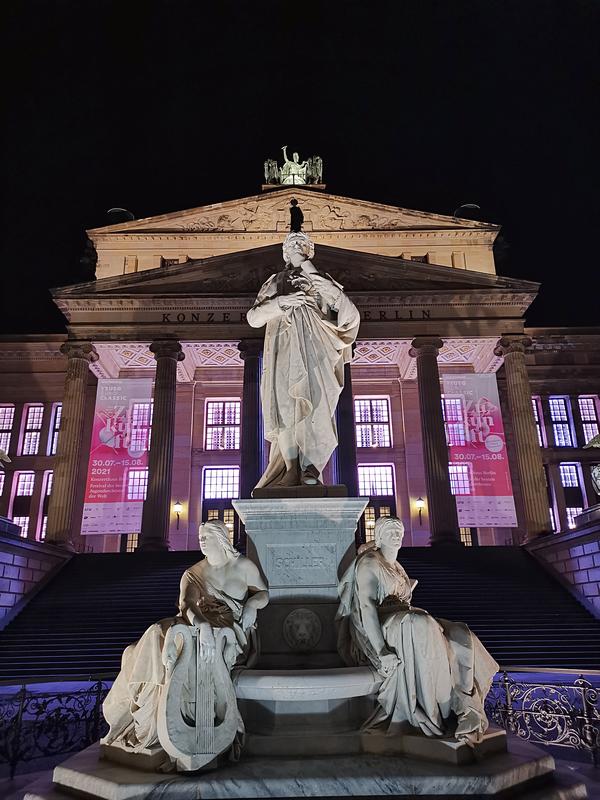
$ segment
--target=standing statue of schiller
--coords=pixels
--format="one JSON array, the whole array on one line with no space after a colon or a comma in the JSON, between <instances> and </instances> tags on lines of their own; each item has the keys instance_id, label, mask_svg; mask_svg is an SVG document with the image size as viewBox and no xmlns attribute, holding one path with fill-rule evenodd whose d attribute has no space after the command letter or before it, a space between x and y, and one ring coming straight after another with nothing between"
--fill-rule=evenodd
<instances>
[{"instance_id":1,"label":"standing statue of schiller","mask_svg":"<svg viewBox=\"0 0 600 800\"><path fill-rule=\"evenodd\" d=\"M353 344L359 329L359 312L338 283L328 275L318 271L311 260L314 254L314 243L302 231L292 231L283 242L284 268L265 282L247 316L250 326L258 328L266 324L261 392L265 437L271 444L269 463L256 487L277 486L287 487L321 484L320 476L338 443L335 412L344 381L344 365L351 361Z\"/></svg>"}]
</instances>

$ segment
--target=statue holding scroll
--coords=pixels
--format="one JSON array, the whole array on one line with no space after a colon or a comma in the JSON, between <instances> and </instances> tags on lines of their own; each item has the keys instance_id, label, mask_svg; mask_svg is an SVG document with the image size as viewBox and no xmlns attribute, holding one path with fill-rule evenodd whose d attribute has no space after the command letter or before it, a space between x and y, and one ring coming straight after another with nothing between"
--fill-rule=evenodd
<instances>
[{"instance_id":1,"label":"statue holding scroll","mask_svg":"<svg viewBox=\"0 0 600 800\"><path fill-rule=\"evenodd\" d=\"M353 343L359 330L359 312L338 283L313 265L314 244L306 234L293 230L283 243L284 268L265 282L247 316L250 325L257 328L266 325L261 392L265 437L271 444L268 466L257 487L274 485L288 487L320 483L320 475L337 445L335 410L344 381L344 365L351 360Z\"/></svg>"},{"instance_id":2,"label":"statue holding scroll","mask_svg":"<svg viewBox=\"0 0 600 800\"><path fill-rule=\"evenodd\" d=\"M380 517L375 524L374 541L363 546L355 560L340 582L339 635L339 652L348 664L372 664L383 679L377 698L378 706L363 728L367 731L385 729L388 734L402 733L403 726L412 726L428 736L453 735L458 741L476 743L489 726L483 704L499 665L465 624L435 618L410 604L416 581L411 580L396 559L404 533L403 523L396 518Z\"/></svg>"},{"instance_id":3,"label":"statue holding scroll","mask_svg":"<svg viewBox=\"0 0 600 800\"><path fill-rule=\"evenodd\" d=\"M101 744L120 747L131 752L165 752L164 769L175 768L179 771L197 770L212 762L219 755L229 751L231 758L238 758L245 728L237 706L231 671L235 665L250 664L257 651L256 632L256 612L268 603L268 591L255 564L237 552L230 543L228 530L223 522L215 520L203 524L200 529L200 546L206 557L186 571L181 579L178 616L157 622L149 627L137 643L129 646L123 653L121 670L103 705L104 716L110 727Z\"/></svg>"}]
</instances>

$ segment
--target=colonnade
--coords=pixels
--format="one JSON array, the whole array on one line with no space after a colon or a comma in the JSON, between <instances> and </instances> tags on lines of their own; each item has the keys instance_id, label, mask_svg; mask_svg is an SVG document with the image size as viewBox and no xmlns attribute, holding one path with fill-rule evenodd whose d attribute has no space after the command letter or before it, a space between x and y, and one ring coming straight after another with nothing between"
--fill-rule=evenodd
<instances>
[{"instance_id":1,"label":"colonnade","mask_svg":"<svg viewBox=\"0 0 600 800\"><path fill-rule=\"evenodd\" d=\"M460 538L455 499L451 493L437 356L444 342L437 336L417 336L411 343L410 355L416 359L418 390L431 544L460 543ZM143 511L139 550L167 550L168 545L175 422L177 363L185 358L180 344L175 338L152 341L150 348L156 360L152 433L148 464L148 489ZM81 523L76 517L76 489L85 420L85 400L89 366L99 358L91 342L73 340L65 343L61 349L68 360L61 424L46 538L46 542L73 549L73 533ZM516 453L516 464L522 493L527 540L550 530L546 483L531 402L531 392L525 362L525 351L532 341L521 335L501 336L495 352L504 358L508 402ZM238 345L244 368L242 401L240 495L247 498L262 472L263 460L263 440L260 409L260 381L262 340L248 339ZM346 384L338 406L337 420L340 445L337 469L337 479L346 484L351 495L357 494L355 432L350 369L346 368Z\"/></svg>"}]
</instances>

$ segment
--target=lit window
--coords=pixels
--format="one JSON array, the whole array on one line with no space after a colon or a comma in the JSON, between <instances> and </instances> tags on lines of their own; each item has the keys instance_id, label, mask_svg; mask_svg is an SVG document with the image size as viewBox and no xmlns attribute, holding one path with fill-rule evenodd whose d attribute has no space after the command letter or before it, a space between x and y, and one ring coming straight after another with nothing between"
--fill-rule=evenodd
<instances>
[{"instance_id":1,"label":"lit window","mask_svg":"<svg viewBox=\"0 0 600 800\"><path fill-rule=\"evenodd\" d=\"M450 397L442 395L442 409L445 426L446 438L448 446L462 446L466 444L463 397Z\"/></svg>"},{"instance_id":2,"label":"lit window","mask_svg":"<svg viewBox=\"0 0 600 800\"><path fill-rule=\"evenodd\" d=\"M127 534L126 547L126 552L131 553L135 552L138 542L138 533Z\"/></svg>"},{"instance_id":3,"label":"lit window","mask_svg":"<svg viewBox=\"0 0 600 800\"><path fill-rule=\"evenodd\" d=\"M359 398L354 400L355 412L356 436L357 447L391 447L391 441L389 398Z\"/></svg>"},{"instance_id":4,"label":"lit window","mask_svg":"<svg viewBox=\"0 0 600 800\"><path fill-rule=\"evenodd\" d=\"M535 396L531 398L534 418L536 427L538 442L540 447L544 447L543 437L542 432L542 424L540 410L540 398Z\"/></svg>"},{"instance_id":5,"label":"lit window","mask_svg":"<svg viewBox=\"0 0 600 800\"><path fill-rule=\"evenodd\" d=\"M556 521L555 516L554 509L551 505L549 508L549 512L551 524L552 531L555 532L557 531Z\"/></svg>"},{"instance_id":6,"label":"lit window","mask_svg":"<svg viewBox=\"0 0 600 800\"><path fill-rule=\"evenodd\" d=\"M234 544L235 517L235 513L234 509L230 507L224 508L211 508L207 509L207 521L216 520L220 520L224 522L229 532L229 538L232 545Z\"/></svg>"},{"instance_id":7,"label":"lit window","mask_svg":"<svg viewBox=\"0 0 600 800\"><path fill-rule=\"evenodd\" d=\"M0 497L2 494L4 489L5 479L5 473L4 471L0 471Z\"/></svg>"},{"instance_id":8,"label":"lit window","mask_svg":"<svg viewBox=\"0 0 600 800\"><path fill-rule=\"evenodd\" d=\"M364 513L365 530L366 534L365 538L367 542L372 541L374 537L375 517L375 508L371 506L366 507Z\"/></svg>"},{"instance_id":9,"label":"lit window","mask_svg":"<svg viewBox=\"0 0 600 800\"><path fill-rule=\"evenodd\" d=\"M581 418L584 437L584 444L586 444L599 433L598 415L597 406L597 398L592 396L579 396L578 403Z\"/></svg>"},{"instance_id":10,"label":"lit window","mask_svg":"<svg viewBox=\"0 0 600 800\"><path fill-rule=\"evenodd\" d=\"M45 474L47 475L46 480L46 496L50 496L52 491L53 483L53 471L49 471Z\"/></svg>"},{"instance_id":11,"label":"lit window","mask_svg":"<svg viewBox=\"0 0 600 800\"><path fill-rule=\"evenodd\" d=\"M562 487L571 487L580 488L579 476L578 465L573 463L560 463L559 465Z\"/></svg>"},{"instance_id":12,"label":"lit window","mask_svg":"<svg viewBox=\"0 0 600 800\"><path fill-rule=\"evenodd\" d=\"M567 507L566 509L567 523L569 528L572 529L576 528L575 521L575 517L582 513L582 507Z\"/></svg>"},{"instance_id":13,"label":"lit window","mask_svg":"<svg viewBox=\"0 0 600 800\"><path fill-rule=\"evenodd\" d=\"M47 528L48 516L44 515L42 519L42 526L40 531L40 535L39 537L40 541L44 541L46 537Z\"/></svg>"},{"instance_id":14,"label":"lit window","mask_svg":"<svg viewBox=\"0 0 600 800\"><path fill-rule=\"evenodd\" d=\"M25 421L21 455L35 455L38 453L44 409L43 404L30 404L25 407Z\"/></svg>"},{"instance_id":15,"label":"lit window","mask_svg":"<svg viewBox=\"0 0 600 800\"><path fill-rule=\"evenodd\" d=\"M472 546L473 544L472 539L472 535L470 527L459 527L460 534L460 538L461 542L464 546Z\"/></svg>"},{"instance_id":16,"label":"lit window","mask_svg":"<svg viewBox=\"0 0 600 800\"><path fill-rule=\"evenodd\" d=\"M49 436L49 440L48 455L56 455L57 451L58 436L60 428L62 415L62 403L54 403L52 411L52 415L51 428Z\"/></svg>"},{"instance_id":17,"label":"lit window","mask_svg":"<svg viewBox=\"0 0 600 800\"><path fill-rule=\"evenodd\" d=\"M470 465L466 464L454 464L450 463L448 467L449 471L450 483L451 491L453 495L472 495L472 485L470 471Z\"/></svg>"},{"instance_id":18,"label":"lit window","mask_svg":"<svg viewBox=\"0 0 600 800\"><path fill-rule=\"evenodd\" d=\"M21 497L28 496L32 496L34 487L35 473L33 472L20 472L16 474L17 479L16 496Z\"/></svg>"},{"instance_id":19,"label":"lit window","mask_svg":"<svg viewBox=\"0 0 600 800\"><path fill-rule=\"evenodd\" d=\"M135 453L142 453L150 449L151 437L151 431L153 411L153 401L146 402L136 402L132 403L131 410L130 437L129 450Z\"/></svg>"},{"instance_id":20,"label":"lit window","mask_svg":"<svg viewBox=\"0 0 600 800\"><path fill-rule=\"evenodd\" d=\"M569 447L573 446L573 441L566 397L549 397L549 405L554 437L554 442L556 446L564 446Z\"/></svg>"},{"instance_id":21,"label":"lit window","mask_svg":"<svg viewBox=\"0 0 600 800\"><path fill-rule=\"evenodd\" d=\"M240 448L240 435L241 403L238 399L228 401L208 401L206 407L205 446L206 450L234 450Z\"/></svg>"},{"instance_id":22,"label":"lit window","mask_svg":"<svg viewBox=\"0 0 600 800\"><path fill-rule=\"evenodd\" d=\"M358 465L359 493L363 496L390 496L394 494L393 466L389 465Z\"/></svg>"},{"instance_id":23,"label":"lit window","mask_svg":"<svg viewBox=\"0 0 600 800\"><path fill-rule=\"evenodd\" d=\"M29 525L29 516L14 516L12 520L15 524L21 527L21 534L20 532L21 537L26 538L28 533Z\"/></svg>"},{"instance_id":24,"label":"lit window","mask_svg":"<svg viewBox=\"0 0 600 800\"><path fill-rule=\"evenodd\" d=\"M229 498L237 498L239 495L239 467L220 467L218 468L205 468L204 473L204 498L208 499Z\"/></svg>"},{"instance_id":25,"label":"lit window","mask_svg":"<svg viewBox=\"0 0 600 800\"><path fill-rule=\"evenodd\" d=\"M145 500L146 498L148 479L148 468L142 469L130 469L128 472L127 495L127 500Z\"/></svg>"},{"instance_id":26,"label":"lit window","mask_svg":"<svg viewBox=\"0 0 600 800\"><path fill-rule=\"evenodd\" d=\"M0 449L8 453L9 450L15 410L14 405L0 405Z\"/></svg>"}]
</instances>

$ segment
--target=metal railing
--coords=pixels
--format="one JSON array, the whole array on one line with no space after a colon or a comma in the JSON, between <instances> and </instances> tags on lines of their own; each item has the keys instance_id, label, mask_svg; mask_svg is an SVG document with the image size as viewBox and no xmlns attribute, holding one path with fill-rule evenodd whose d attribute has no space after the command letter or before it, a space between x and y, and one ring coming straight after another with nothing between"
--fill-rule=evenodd
<instances>
[{"instance_id":1,"label":"metal railing","mask_svg":"<svg viewBox=\"0 0 600 800\"><path fill-rule=\"evenodd\" d=\"M573 749L587 753L595 766L600 765L600 727L599 690L581 675L572 682L537 682L515 679L506 671L497 676L486 699L485 708L489 720L516 737L536 744Z\"/></svg>"},{"instance_id":2,"label":"metal railing","mask_svg":"<svg viewBox=\"0 0 600 800\"><path fill-rule=\"evenodd\" d=\"M0 694L0 765L9 765L10 778L14 777L18 764L38 759L58 757L79 751L98 740L108 729L102 715L101 707L110 687L110 683L98 681L87 688L61 692L54 691L38 692L23 684L15 693Z\"/></svg>"},{"instance_id":3,"label":"metal railing","mask_svg":"<svg viewBox=\"0 0 600 800\"><path fill-rule=\"evenodd\" d=\"M13 693L0 694L0 767L7 764L12 778L18 764L44 758L55 758L84 749L106 733L107 726L103 719L101 707L113 681L98 680L86 688L69 691L35 691L25 684ZM571 682L541 682L516 679L507 672L498 674L486 699L485 708L490 722L506 729L508 733L535 744L563 747L585 752L596 766L600 765L600 690L581 675Z\"/></svg>"}]
</instances>

